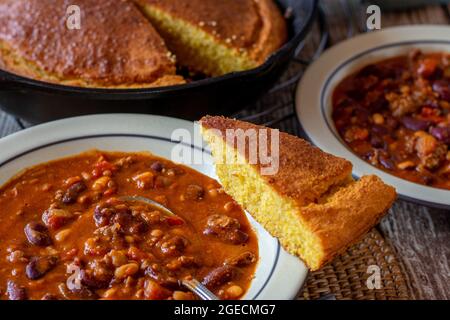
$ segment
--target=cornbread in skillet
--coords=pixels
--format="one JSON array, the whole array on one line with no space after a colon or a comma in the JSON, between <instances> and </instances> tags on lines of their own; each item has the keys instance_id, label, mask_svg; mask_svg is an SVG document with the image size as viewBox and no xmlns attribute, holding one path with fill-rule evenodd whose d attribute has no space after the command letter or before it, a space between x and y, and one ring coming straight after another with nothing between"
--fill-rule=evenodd
<instances>
[{"instance_id":1,"label":"cornbread in skillet","mask_svg":"<svg viewBox=\"0 0 450 320\"><path fill-rule=\"evenodd\" d=\"M356 181L351 178L352 166L350 162L324 152L301 139L282 132L279 133L279 169L274 175L260 175L262 165L260 161L254 164L249 164L249 153L242 154L236 150L234 141L229 142L225 141L226 129L259 130L268 128L240 121L219 117L206 116L200 120L203 137L210 145L216 166L216 170L225 191L229 194L274 236L278 238L287 251L302 258L311 270L317 270L359 239L378 222L391 206L396 197L395 189L385 184L376 176L365 176ZM270 155L277 150L271 150L270 134L267 145ZM257 149L259 154L262 146L258 144Z\"/></svg>"},{"instance_id":2,"label":"cornbread in skillet","mask_svg":"<svg viewBox=\"0 0 450 320\"><path fill-rule=\"evenodd\" d=\"M79 0L75 2L67 0L0 0L0 68L35 79L62 84L86 87L146 87L184 83L183 77L177 76L174 60L160 36L133 3L127 1L107 0ZM66 25L66 10L73 3L81 8L81 29L70 30Z\"/></svg>"},{"instance_id":3,"label":"cornbread in skillet","mask_svg":"<svg viewBox=\"0 0 450 320\"><path fill-rule=\"evenodd\" d=\"M287 35L286 23L278 8L272 0L134 0L140 7L166 41L168 47L175 53L180 64L198 72L208 75L220 75L235 71L247 70L258 66L264 62L270 54L277 50L286 41Z\"/></svg>"}]
</instances>

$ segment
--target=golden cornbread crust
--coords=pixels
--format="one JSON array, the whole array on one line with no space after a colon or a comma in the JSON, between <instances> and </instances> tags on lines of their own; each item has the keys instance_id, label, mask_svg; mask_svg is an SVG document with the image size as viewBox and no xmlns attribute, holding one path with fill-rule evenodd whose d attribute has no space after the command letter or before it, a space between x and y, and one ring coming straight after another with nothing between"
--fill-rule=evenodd
<instances>
[{"instance_id":1,"label":"golden cornbread crust","mask_svg":"<svg viewBox=\"0 0 450 320\"><path fill-rule=\"evenodd\" d=\"M200 121L203 135L210 145L212 149L218 175L225 190L274 236L278 238L287 251L302 258L311 270L317 270L358 240L379 221L395 201L396 193L394 188L385 184L377 176L364 176L356 182L351 177L351 166L350 162L326 153L299 138L280 132L279 157L279 172L272 176L260 175L261 164L248 164L248 156L233 148L234 153L246 159L247 163L241 164L220 163L216 152L229 142L225 140L227 129L269 129L264 127L236 120L219 117L205 116Z\"/></svg>"},{"instance_id":2,"label":"golden cornbread crust","mask_svg":"<svg viewBox=\"0 0 450 320\"><path fill-rule=\"evenodd\" d=\"M258 64L263 63L269 55L282 46L287 41L287 30L286 23L278 8L272 0L229 0L225 1L211 0L133 0L143 6L148 5L154 6L205 31L216 39L220 43L232 48L237 49L245 53Z\"/></svg>"},{"instance_id":3,"label":"golden cornbread crust","mask_svg":"<svg viewBox=\"0 0 450 320\"><path fill-rule=\"evenodd\" d=\"M312 232L316 234L320 240L324 256L322 265L330 261L337 255L344 252L349 246L359 241L371 228L377 224L392 205L396 197L396 193L394 188L385 184L377 176L371 175L369 176L363 176L360 180L352 182L339 189L327 199L325 203L313 204L301 208L301 212L302 218Z\"/></svg>"},{"instance_id":4,"label":"golden cornbread crust","mask_svg":"<svg viewBox=\"0 0 450 320\"><path fill-rule=\"evenodd\" d=\"M127 87L152 86L152 84L176 84L184 82L183 78L176 75L175 64L162 39L137 8L129 1L105 0L79 0L75 3L81 8L81 30L70 30L66 25L66 9L75 2L68 0L0 0L0 63L6 70L44 81L95 87L113 87L118 86Z\"/></svg>"},{"instance_id":5,"label":"golden cornbread crust","mask_svg":"<svg viewBox=\"0 0 450 320\"><path fill-rule=\"evenodd\" d=\"M351 175L352 165L349 161L324 152L318 148L311 145L304 140L280 131L279 156L279 171L274 175L261 176L269 186L277 190L278 193L296 200L301 205L305 205L318 200L331 186L338 184ZM218 116L206 116L201 119L200 123L202 127L220 130L224 137L226 133L226 129L265 129L274 130L269 128L241 121ZM272 153L270 139L269 135L268 147L269 153ZM259 162L254 165L258 170L262 167ZM248 154L244 155L248 158Z\"/></svg>"},{"instance_id":6,"label":"golden cornbread crust","mask_svg":"<svg viewBox=\"0 0 450 320\"><path fill-rule=\"evenodd\" d=\"M261 64L287 40L287 28L284 19L272 0L101 0L80 0L75 3L68 0L0 0L0 68L18 74L38 80L72 86L114 88L138 88L181 84L187 81L181 76L176 74L175 56L165 46L172 43L172 48L179 57L180 65L209 76L214 76L254 68ZM67 8L74 4L80 7L81 13L81 30L70 30L67 26ZM156 31L146 9L146 5L160 9L156 16L167 14L164 27ZM174 25L178 26L178 33L173 33ZM192 26L192 30L185 29Z\"/></svg>"}]
</instances>

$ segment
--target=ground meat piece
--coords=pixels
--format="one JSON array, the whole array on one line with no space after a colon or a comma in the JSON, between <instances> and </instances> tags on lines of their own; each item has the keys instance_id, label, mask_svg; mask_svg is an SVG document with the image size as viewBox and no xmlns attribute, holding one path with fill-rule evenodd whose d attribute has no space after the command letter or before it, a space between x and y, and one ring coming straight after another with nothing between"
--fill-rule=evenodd
<instances>
[{"instance_id":1,"label":"ground meat piece","mask_svg":"<svg viewBox=\"0 0 450 320\"><path fill-rule=\"evenodd\" d=\"M176 288L179 286L177 278L174 275L174 273L167 269L157 264L150 264L145 270L145 274L155 281L160 285L167 288Z\"/></svg>"},{"instance_id":2,"label":"ground meat piece","mask_svg":"<svg viewBox=\"0 0 450 320\"><path fill-rule=\"evenodd\" d=\"M416 140L415 143L415 150L417 151L417 155L421 158L423 158L428 155L432 154L436 149L438 145L438 141L431 135L423 131L419 131L415 133Z\"/></svg>"},{"instance_id":3,"label":"ground meat piece","mask_svg":"<svg viewBox=\"0 0 450 320\"><path fill-rule=\"evenodd\" d=\"M199 265L194 257L188 256L181 256L169 262L166 266L166 268L172 271L176 271L181 269L182 268L191 268L198 267Z\"/></svg>"},{"instance_id":4,"label":"ground meat piece","mask_svg":"<svg viewBox=\"0 0 450 320\"><path fill-rule=\"evenodd\" d=\"M124 233L133 235L142 233L148 230L148 226L145 220L139 215L133 216L130 211L125 213L121 212L115 215L113 221L121 226L120 231Z\"/></svg>"},{"instance_id":5,"label":"ground meat piece","mask_svg":"<svg viewBox=\"0 0 450 320\"><path fill-rule=\"evenodd\" d=\"M212 235L216 236L222 240L229 242L233 244L240 244L245 243L248 239L248 235L240 230L240 224L238 220L225 215L216 214L209 217L207 221L207 225L203 233L207 235Z\"/></svg>"},{"instance_id":6,"label":"ground meat piece","mask_svg":"<svg viewBox=\"0 0 450 320\"><path fill-rule=\"evenodd\" d=\"M119 227L119 231L123 234L133 235L142 233L148 230L148 224L141 215L137 214L133 215L131 210L128 206L124 204L120 204L115 206L111 206L107 204L103 204L97 206L94 211L94 220L97 227L104 227L110 225L116 225Z\"/></svg>"},{"instance_id":7,"label":"ground meat piece","mask_svg":"<svg viewBox=\"0 0 450 320\"><path fill-rule=\"evenodd\" d=\"M204 191L203 187L200 186L195 184L190 184L192 185L188 185L184 194L184 199L197 201L202 199L204 195Z\"/></svg>"},{"instance_id":8,"label":"ground meat piece","mask_svg":"<svg viewBox=\"0 0 450 320\"><path fill-rule=\"evenodd\" d=\"M425 155L421 157L421 164L426 167L426 168L431 170L434 169L440 165L445 158L447 153L447 145L443 144L439 144L434 150L431 154Z\"/></svg>"},{"instance_id":9,"label":"ground meat piece","mask_svg":"<svg viewBox=\"0 0 450 320\"><path fill-rule=\"evenodd\" d=\"M185 238L181 236L175 236L167 235L162 238L157 244L163 256L178 256L182 254L188 244L188 240Z\"/></svg>"},{"instance_id":10,"label":"ground meat piece","mask_svg":"<svg viewBox=\"0 0 450 320\"><path fill-rule=\"evenodd\" d=\"M111 217L113 216L114 212L111 208L105 207L102 205L97 205L95 209L94 210L94 220L97 227L103 227L109 225Z\"/></svg>"},{"instance_id":11,"label":"ground meat piece","mask_svg":"<svg viewBox=\"0 0 450 320\"><path fill-rule=\"evenodd\" d=\"M385 95L386 99L389 103L392 114L396 117L401 117L407 114L413 113L413 112L417 111L421 104L409 94L398 94L394 92L390 92Z\"/></svg>"},{"instance_id":12,"label":"ground meat piece","mask_svg":"<svg viewBox=\"0 0 450 320\"><path fill-rule=\"evenodd\" d=\"M113 273L109 270L105 269L101 270L83 269L80 272L80 278L81 284L91 289L102 289L108 287L113 276Z\"/></svg>"}]
</instances>

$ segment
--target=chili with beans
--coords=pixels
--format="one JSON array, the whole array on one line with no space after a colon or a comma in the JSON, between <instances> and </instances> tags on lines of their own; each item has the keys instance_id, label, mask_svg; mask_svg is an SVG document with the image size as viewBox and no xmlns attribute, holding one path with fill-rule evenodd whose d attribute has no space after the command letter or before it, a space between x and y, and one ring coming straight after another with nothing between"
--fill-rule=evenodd
<instances>
[{"instance_id":1,"label":"chili with beans","mask_svg":"<svg viewBox=\"0 0 450 320\"><path fill-rule=\"evenodd\" d=\"M342 138L355 153L373 165L401 178L437 188L450 189L450 53L423 53L416 50L405 56L399 56L369 65L344 79L336 88L333 95L333 117L337 130Z\"/></svg>"},{"instance_id":2,"label":"chili with beans","mask_svg":"<svg viewBox=\"0 0 450 320\"><path fill-rule=\"evenodd\" d=\"M242 209L224 192L216 181L191 169L145 153L112 153L93 151L76 156L36 166L13 179L0 189L0 298L16 300L31 299L195 299L194 295L180 286L178 280L193 277L201 281L222 299L236 299L244 294L252 280L258 256L257 239ZM170 208L177 216L170 216L142 202L124 202L118 198L124 195L146 196Z\"/></svg>"}]
</instances>

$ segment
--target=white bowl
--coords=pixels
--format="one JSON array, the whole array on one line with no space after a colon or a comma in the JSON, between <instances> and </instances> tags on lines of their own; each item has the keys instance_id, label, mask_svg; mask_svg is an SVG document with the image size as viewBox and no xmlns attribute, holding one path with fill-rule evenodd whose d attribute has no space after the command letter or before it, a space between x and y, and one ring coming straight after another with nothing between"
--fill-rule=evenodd
<instances>
[{"instance_id":1,"label":"white bowl","mask_svg":"<svg viewBox=\"0 0 450 320\"><path fill-rule=\"evenodd\" d=\"M0 185L5 183L13 176L25 168L44 162L79 153L93 148L108 151L149 151L156 155L170 159L175 145L179 145L179 138L172 139L172 133L183 130L194 138L192 143L185 143L186 151L206 160L203 164L185 164L213 178L217 179L210 154L202 148L202 140L192 122L172 118L146 115L120 114L111 114L80 117L52 122L27 129L4 138L0 140ZM307 269L301 261L285 252L276 240L248 215L250 221L258 237L259 251L260 258L257 267L255 277L243 299L293 299L300 289L307 275Z\"/></svg>"},{"instance_id":2,"label":"white bowl","mask_svg":"<svg viewBox=\"0 0 450 320\"><path fill-rule=\"evenodd\" d=\"M354 168L353 172L356 177L369 174L375 174L382 178L385 182L395 187L400 197L404 199L419 203L448 209L450 205L450 190L439 189L415 183L396 177L373 166L361 159L348 148L339 136L336 130L331 116L332 112L332 105L331 100L334 89L344 77L355 72L364 66L387 58L406 54L416 48L420 49L425 52L450 52L450 26L403 26L390 28L357 36L341 43L329 49L309 67L297 88L296 97L296 112L301 125L308 139L320 148L330 153L350 160L353 164Z\"/></svg>"}]
</instances>

